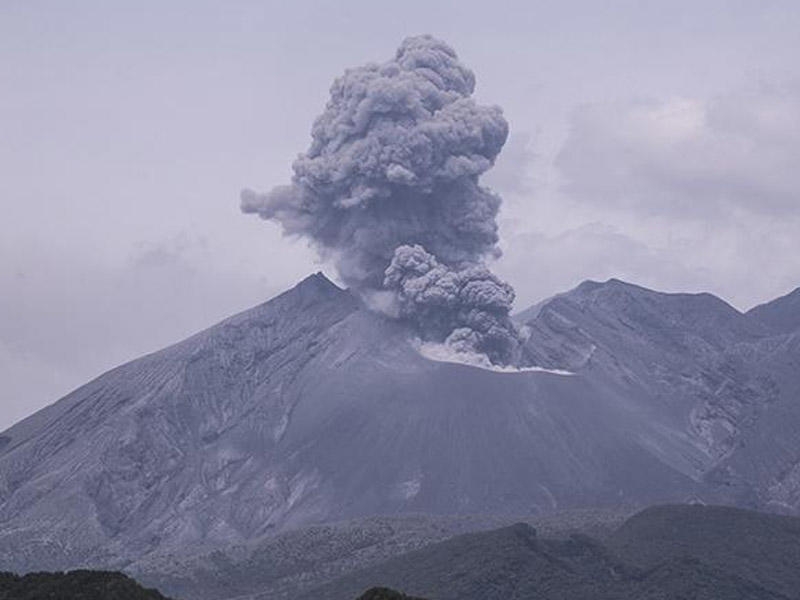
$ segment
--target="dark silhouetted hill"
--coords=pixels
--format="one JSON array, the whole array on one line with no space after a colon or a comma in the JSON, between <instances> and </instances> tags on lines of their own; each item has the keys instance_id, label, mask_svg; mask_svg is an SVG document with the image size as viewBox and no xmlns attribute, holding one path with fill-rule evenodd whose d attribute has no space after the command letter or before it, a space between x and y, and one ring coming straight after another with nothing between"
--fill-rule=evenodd
<instances>
[{"instance_id":1,"label":"dark silhouetted hill","mask_svg":"<svg viewBox=\"0 0 800 600\"><path fill-rule=\"evenodd\" d=\"M33 573L22 576L9 573L0 573L0 600L169 600L156 590L142 588L135 580L116 572L79 570L66 573Z\"/></svg>"},{"instance_id":2,"label":"dark silhouetted hill","mask_svg":"<svg viewBox=\"0 0 800 600\"><path fill-rule=\"evenodd\" d=\"M384 562L339 579L299 597L303 599L322 598L329 600L353 600L362 590L379 585L435 600L517 600L543 598L550 600L786 600L800 598L800 519L720 507L688 506L658 506L635 515L604 543L579 534L566 540L542 539L530 525L520 524L488 532L463 535Z\"/></svg>"},{"instance_id":3,"label":"dark silhouetted hill","mask_svg":"<svg viewBox=\"0 0 800 600\"><path fill-rule=\"evenodd\" d=\"M727 507L686 505L682 506L660 506L648 508L627 520L608 540L608 546L628 563L651 569L666 561L680 560L689 557L720 571L738 575L748 580L791 597L800 597L800 519Z\"/></svg>"},{"instance_id":4,"label":"dark silhouetted hill","mask_svg":"<svg viewBox=\"0 0 800 600\"><path fill-rule=\"evenodd\" d=\"M408 596L404 594L388 588L372 588L361 595L357 600L424 600L424 599Z\"/></svg>"}]
</instances>

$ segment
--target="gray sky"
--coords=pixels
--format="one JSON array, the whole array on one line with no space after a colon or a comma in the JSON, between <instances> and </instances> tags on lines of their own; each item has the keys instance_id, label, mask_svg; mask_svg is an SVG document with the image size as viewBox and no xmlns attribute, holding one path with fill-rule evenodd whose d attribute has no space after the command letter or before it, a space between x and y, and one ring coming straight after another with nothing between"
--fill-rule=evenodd
<instances>
[{"instance_id":1,"label":"gray sky","mask_svg":"<svg viewBox=\"0 0 800 600\"><path fill-rule=\"evenodd\" d=\"M278 226L239 213L238 193L245 186L263 190L289 181L293 157L307 148L312 120L322 111L331 81L347 67L390 58L404 36L429 32L447 41L476 73L478 102L502 105L513 133L496 167L484 180L505 198L501 223L505 255L493 268L517 287L519 309L589 278L616 277L666 291L713 291L742 310L800 286L800 66L800 3L761 1L456 2L426 1L169 2L49 2L6 0L0 4L0 338L0 430L109 368L168 344L282 291L310 272L323 268L303 243L281 238Z\"/></svg>"}]
</instances>

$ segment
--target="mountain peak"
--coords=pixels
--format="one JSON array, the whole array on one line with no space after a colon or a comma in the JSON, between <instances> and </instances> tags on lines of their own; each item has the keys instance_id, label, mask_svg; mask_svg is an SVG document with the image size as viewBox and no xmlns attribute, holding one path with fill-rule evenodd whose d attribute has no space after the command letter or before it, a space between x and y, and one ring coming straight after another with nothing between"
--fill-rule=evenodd
<instances>
[{"instance_id":1,"label":"mountain peak","mask_svg":"<svg viewBox=\"0 0 800 600\"><path fill-rule=\"evenodd\" d=\"M572 289L557 295L552 298L565 297L576 297L591 294L620 292L638 296L655 298L696 299L711 300L719 304L727 304L724 300L708 292L666 292L657 290L616 278L610 278L604 281L585 280Z\"/></svg>"},{"instance_id":2,"label":"mountain peak","mask_svg":"<svg viewBox=\"0 0 800 600\"><path fill-rule=\"evenodd\" d=\"M592 297L604 291L629 291L633 293L641 293L660 294L658 292L614 278L611 278L605 281L585 280L570 290L548 297L517 313L513 318L519 323L524 324L538 317L542 311L552 303L562 301L570 301L583 302L587 298Z\"/></svg>"},{"instance_id":3,"label":"mountain peak","mask_svg":"<svg viewBox=\"0 0 800 600\"><path fill-rule=\"evenodd\" d=\"M765 328L719 298L709 293L670 293L660 292L612 278L604 282L585 281L572 290L554 297L518 315L517 320L530 327L531 335L527 348L533 361L548 367L579 370L585 366L602 362L601 356L605 356L608 368L617 372L616 363L628 365L643 358L645 347L653 352L649 363L640 365L643 374L650 368L647 364L664 364L666 351L677 363L685 359L685 354L694 352L699 360L708 351L721 352L731 344L758 339L765 334ZM637 347L636 356L629 356L630 346Z\"/></svg>"},{"instance_id":4,"label":"mountain peak","mask_svg":"<svg viewBox=\"0 0 800 600\"><path fill-rule=\"evenodd\" d=\"M619 302L629 303L632 298L634 302L643 301L660 305L667 310L678 310L682 312L687 310L726 315L730 318L741 317L741 313L724 300L709 292L667 292L659 291L615 278L611 278L603 282L586 280L571 290L553 298L565 298L581 303L590 298L593 304L598 302L611 308L620 308Z\"/></svg>"},{"instance_id":5,"label":"mountain peak","mask_svg":"<svg viewBox=\"0 0 800 600\"><path fill-rule=\"evenodd\" d=\"M567 295L577 291L589 292L599 290L623 290L634 293L650 294L656 296L671 297L700 297L713 298L719 301L725 302L710 292L668 292L656 290L645 286L633 283L616 278L610 278L604 281L586 280L571 290L561 295Z\"/></svg>"},{"instance_id":6,"label":"mountain peak","mask_svg":"<svg viewBox=\"0 0 800 600\"><path fill-rule=\"evenodd\" d=\"M325 276L323 272L319 271L308 276L291 288L264 303L237 315L225 321L238 321L245 317L252 317L259 314L266 309L270 312L277 310L295 313L313 305L330 302L351 304L355 303L355 298L348 290L342 289Z\"/></svg>"},{"instance_id":7,"label":"mountain peak","mask_svg":"<svg viewBox=\"0 0 800 600\"><path fill-rule=\"evenodd\" d=\"M330 295L336 295L346 291L339 287L328 278L321 270L306 277L290 289L288 293L295 292L295 293L321 295L325 296Z\"/></svg>"}]
</instances>

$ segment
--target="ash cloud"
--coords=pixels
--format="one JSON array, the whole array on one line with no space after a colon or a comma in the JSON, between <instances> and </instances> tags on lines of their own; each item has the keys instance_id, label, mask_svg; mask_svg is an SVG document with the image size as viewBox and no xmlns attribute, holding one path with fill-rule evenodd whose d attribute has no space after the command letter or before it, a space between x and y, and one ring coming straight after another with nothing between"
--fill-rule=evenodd
<instances>
[{"instance_id":1,"label":"ash cloud","mask_svg":"<svg viewBox=\"0 0 800 600\"><path fill-rule=\"evenodd\" d=\"M391 61L350 69L333 83L326 109L313 125L311 147L294 162L292 182L263 194L244 189L241 196L241 210L281 223L285 233L308 238L324 258L332 259L345 283L362 294L384 290L394 293L401 317L413 325L423 340L448 342L454 349L484 353L494 362L508 363L515 356L519 338L509 318L514 289L494 276L483 263L484 259L500 256L496 218L502 200L479 183L479 177L491 167L508 137L508 126L499 107L478 105L471 97L476 83L473 73L460 62L451 47L429 35L405 39Z\"/></svg>"},{"instance_id":2,"label":"ash cloud","mask_svg":"<svg viewBox=\"0 0 800 600\"><path fill-rule=\"evenodd\" d=\"M474 264L457 270L442 264L422 247L404 245L396 249L391 263L385 272L384 287L396 293L400 316L409 320L430 339L443 340L447 346L466 354L475 352L486 355L492 363L508 364L517 357L519 346L518 336L509 316L515 295L512 287L498 278L482 264Z\"/></svg>"}]
</instances>

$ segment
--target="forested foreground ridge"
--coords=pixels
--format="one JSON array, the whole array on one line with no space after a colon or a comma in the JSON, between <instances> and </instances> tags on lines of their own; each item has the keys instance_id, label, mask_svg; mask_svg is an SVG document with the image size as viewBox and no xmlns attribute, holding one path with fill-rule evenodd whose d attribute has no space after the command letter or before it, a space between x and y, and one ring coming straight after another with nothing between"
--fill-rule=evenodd
<instances>
[{"instance_id":1,"label":"forested foreground ridge","mask_svg":"<svg viewBox=\"0 0 800 600\"><path fill-rule=\"evenodd\" d=\"M0 573L0 600L171 600L155 590L144 588L131 578L121 573L108 571L77 570L65 573L33 573L22 576L10 573Z\"/></svg>"},{"instance_id":2,"label":"forested foreground ridge","mask_svg":"<svg viewBox=\"0 0 800 600\"><path fill-rule=\"evenodd\" d=\"M176 586L174 581L135 575L150 588L159 588L177 600L595 600L800 600L800 519L728 507L693 505L664 505L644 509L613 528L538 528L526 522L454 536L384 558L364 558L360 568L353 559L350 569L339 569L333 564L321 562L307 543L292 548L287 538L281 545L262 547L263 561L238 563L236 583L222 573L208 570L192 585ZM119 572L81 570L64 573L0 574L0 600L169 600L156 589L147 589L132 578ZM281 567L276 553L281 546L307 566L288 578L287 564ZM189 582L199 575L184 563L176 563ZM218 553L215 559L220 566L229 559ZM340 551L353 542L348 537L339 545ZM364 536L358 546L370 543Z\"/></svg>"},{"instance_id":3,"label":"forested foreground ridge","mask_svg":"<svg viewBox=\"0 0 800 600\"><path fill-rule=\"evenodd\" d=\"M387 590L371 590L375 586L384 586L417 597L433 600L629 600L800 600L800 519L724 507L684 506L661 506L641 511L602 541L579 533L560 540L540 537L532 526L522 523L486 532L462 535L389 560L333 581L297 598L304 599L353 600L361 590L370 589L364 600L404 598Z\"/></svg>"}]
</instances>

